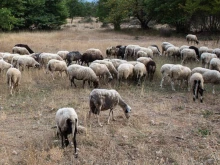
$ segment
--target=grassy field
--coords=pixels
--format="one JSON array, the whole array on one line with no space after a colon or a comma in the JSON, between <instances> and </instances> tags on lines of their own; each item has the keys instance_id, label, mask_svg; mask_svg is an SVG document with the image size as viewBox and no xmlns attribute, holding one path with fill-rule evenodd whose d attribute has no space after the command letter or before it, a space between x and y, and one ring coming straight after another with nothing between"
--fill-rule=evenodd
<instances>
[{"instance_id":1,"label":"grassy field","mask_svg":"<svg viewBox=\"0 0 220 165\"><path fill-rule=\"evenodd\" d=\"M127 120L119 106L115 110L116 121L112 121L107 126L108 111L101 112L100 120L103 124L103 128L98 126L97 119L93 115L89 123L87 116L89 109L89 94L92 89L87 86L82 90L82 81L77 81L77 88L71 87L68 79L65 75L62 79L57 73L54 82L49 74L46 74L41 70L30 69L32 70L22 72L22 78L20 87L20 91L13 96L9 96L9 91L7 86L5 72L1 73L0 80L0 164L14 164L41 165L70 164L123 165L127 164L144 165L202 165L215 165L220 164L220 109L219 105L220 99L220 87L216 85L216 94L212 95L212 87L209 85L205 85L206 90L204 94L204 103L200 103L199 101L193 102L192 93L187 91L186 88L177 88L176 92L171 91L171 84L166 84L163 89L159 88L161 77L159 70L164 63L173 63L164 57L155 57L155 61L157 65L157 71L153 82L144 82L142 86L138 86L134 83L127 85L118 86L117 81L114 81L110 84L101 84L100 88L116 89L120 93L123 98L132 108L131 118ZM137 30L129 29L124 32L115 32L110 29L101 29L99 23L79 23L77 19L73 24L69 24L60 31L48 32L31 32L9 33L0 33L0 52L11 52L13 46L18 43L28 44L35 52L50 52L55 53L59 50L76 50L83 52L89 48L98 48L104 53L107 46L119 45L137 44L141 46L148 46L152 44L156 44L160 46L162 42L167 41L179 46L187 44L184 37L177 37L163 38L153 31L148 33ZM86 127L86 133L78 134L77 139L79 151L79 156L76 160L73 155L73 147L68 147L64 150L60 148L60 140L56 136L56 130L51 128L55 123L55 114L58 109L64 107L73 107L79 116L80 124ZM199 46L207 46L211 48L220 47L215 41L201 41ZM185 64L191 68L202 65L199 63L193 64Z\"/></svg>"}]
</instances>

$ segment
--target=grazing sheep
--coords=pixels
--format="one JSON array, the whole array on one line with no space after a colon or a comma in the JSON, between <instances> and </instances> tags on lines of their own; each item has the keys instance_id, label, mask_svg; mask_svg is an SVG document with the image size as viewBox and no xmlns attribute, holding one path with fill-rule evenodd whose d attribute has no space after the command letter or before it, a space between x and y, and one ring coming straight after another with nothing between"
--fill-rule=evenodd
<instances>
[{"instance_id":1,"label":"grazing sheep","mask_svg":"<svg viewBox=\"0 0 220 165\"><path fill-rule=\"evenodd\" d=\"M174 59L180 58L180 51L179 47L171 46L173 47L169 47L165 52L165 54L168 58L172 56Z\"/></svg>"},{"instance_id":2,"label":"grazing sheep","mask_svg":"<svg viewBox=\"0 0 220 165\"><path fill-rule=\"evenodd\" d=\"M196 101L194 100L198 99L198 93L200 93L200 100L201 104L203 102L203 98L204 84L204 80L202 74L198 73L193 73L195 74L192 74L190 78L190 82L191 88L193 92L193 100Z\"/></svg>"},{"instance_id":3,"label":"grazing sheep","mask_svg":"<svg viewBox=\"0 0 220 165\"><path fill-rule=\"evenodd\" d=\"M161 46L162 48L162 55L164 55L164 52L170 47L174 46L174 45L168 42L163 42Z\"/></svg>"},{"instance_id":4,"label":"grazing sheep","mask_svg":"<svg viewBox=\"0 0 220 165\"><path fill-rule=\"evenodd\" d=\"M82 59L82 54L78 51L72 51L68 53L66 57L67 65L68 66L73 62L71 61L76 61L76 63L80 63L81 57Z\"/></svg>"},{"instance_id":5,"label":"grazing sheep","mask_svg":"<svg viewBox=\"0 0 220 165\"><path fill-rule=\"evenodd\" d=\"M204 83L211 83L213 85L213 89L212 93L215 94L215 88L214 90L215 86L215 85L220 84L220 75L219 71L213 70L209 70L207 71L202 74L204 81Z\"/></svg>"},{"instance_id":6,"label":"grazing sheep","mask_svg":"<svg viewBox=\"0 0 220 165\"><path fill-rule=\"evenodd\" d=\"M210 48L203 46L199 48L199 55L201 56L202 53L207 52L208 52L208 49Z\"/></svg>"},{"instance_id":7,"label":"grazing sheep","mask_svg":"<svg viewBox=\"0 0 220 165\"><path fill-rule=\"evenodd\" d=\"M114 58L117 54L116 55L117 49L115 46L110 46L112 47L108 47L106 50L106 53L107 57L112 56L114 56Z\"/></svg>"},{"instance_id":8,"label":"grazing sheep","mask_svg":"<svg viewBox=\"0 0 220 165\"><path fill-rule=\"evenodd\" d=\"M132 77L133 75L133 73L134 65L133 65L129 63L124 63L120 65L119 64L118 71L118 80L120 85L121 80L124 79L127 81L128 77Z\"/></svg>"},{"instance_id":9,"label":"grazing sheep","mask_svg":"<svg viewBox=\"0 0 220 165\"><path fill-rule=\"evenodd\" d=\"M156 70L156 63L153 61L149 61L146 66L148 77L148 78L151 82L153 79L154 74Z\"/></svg>"},{"instance_id":10,"label":"grazing sheep","mask_svg":"<svg viewBox=\"0 0 220 165\"><path fill-rule=\"evenodd\" d=\"M147 53L143 51L138 51L137 54L137 58L142 57L149 57Z\"/></svg>"},{"instance_id":11,"label":"grazing sheep","mask_svg":"<svg viewBox=\"0 0 220 165\"><path fill-rule=\"evenodd\" d=\"M210 60L210 64L209 69L214 70L216 70L220 72L220 59L218 58L213 58Z\"/></svg>"},{"instance_id":12,"label":"grazing sheep","mask_svg":"<svg viewBox=\"0 0 220 165\"><path fill-rule=\"evenodd\" d=\"M134 49L133 56L133 57L135 60L139 57L143 56L153 58L153 51L149 48L141 47L137 47ZM142 51L146 53L139 53L137 52ZM146 54L147 52L147 56Z\"/></svg>"},{"instance_id":13,"label":"grazing sheep","mask_svg":"<svg viewBox=\"0 0 220 165\"><path fill-rule=\"evenodd\" d=\"M108 120L108 124L109 124L110 116L112 112L112 119L115 120L113 115L113 111L116 106L119 105L122 109L124 112L127 119L130 117L131 107L124 101L120 95L116 90L98 89L93 89L89 97L90 103L89 120L90 118L92 113L97 115L99 127L103 125L100 123L99 114L100 116L100 111L102 111L110 109Z\"/></svg>"},{"instance_id":14,"label":"grazing sheep","mask_svg":"<svg viewBox=\"0 0 220 165\"><path fill-rule=\"evenodd\" d=\"M78 117L76 111L72 108L61 108L56 112L55 119L57 126L57 134L61 136L61 144L63 149L64 147L64 143L65 141L65 146L66 148L69 144L68 135L71 134L73 135L73 138L74 150L75 155L76 159L78 155L76 146L77 148L76 136L78 129L78 122L79 124Z\"/></svg>"},{"instance_id":15,"label":"grazing sheep","mask_svg":"<svg viewBox=\"0 0 220 165\"><path fill-rule=\"evenodd\" d=\"M63 61L63 60L59 55L51 53L41 53L39 56L39 62L43 68L44 67L46 70L47 65L49 61L49 60L53 59L57 59L58 60Z\"/></svg>"},{"instance_id":16,"label":"grazing sheep","mask_svg":"<svg viewBox=\"0 0 220 165\"><path fill-rule=\"evenodd\" d=\"M137 61L129 61L126 63L132 64L134 66L138 63L140 62Z\"/></svg>"},{"instance_id":17,"label":"grazing sheep","mask_svg":"<svg viewBox=\"0 0 220 165\"><path fill-rule=\"evenodd\" d=\"M12 49L12 53L15 54L26 55L30 54L28 50L26 48L22 47L13 47Z\"/></svg>"},{"instance_id":18,"label":"grazing sheep","mask_svg":"<svg viewBox=\"0 0 220 165\"><path fill-rule=\"evenodd\" d=\"M66 57L69 52L70 51L58 51L56 54L60 56L63 60L66 60Z\"/></svg>"},{"instance_id":19,"label":"grazing sheep","mask_svg":"<svg viewBox=\"0 0 220 165\"><path fill-rule=\"evenodd\" d=\"M189 46L189 49L193 49L196 53L198 59L200 59L199 49L197 47L193 46Z\"/></svg>"},{"instance_id":20,"label":"grazing sheep","mask_svg":"<svg viewBox=\"0 0 220 165\"><path fill-rule=\"evenodd\" d=\"M192 43L196 43L198 46L199 42L196 35L190 34L189 33L186 37L186 39L189 45L190 40L191 42Z\"/></svg>"},{"instance_id":21,"label":"grazing sheep","mask_svg":"<svg viewBox=\"0 0 220 165\"><path fill-rule=\"evenodd\" d=\"M181 64L182 64L187 60L193 59L197 61L199 61L197 57L196 53L194 49L183 49L181 52L181 57L182 61Z\"/></svg>"},{"instance_id":22,"label":"grazing sheep","mask_svg":"<svg viewBox=\"0 0 220 165\"><path fill-rule=\"evenodd\" d=\"M18 69L14 68L9 68L6 74L7 78L7 83L9 87L10 91L10 94L13 95L12 91L17 88L20 82L21 77L21 73Z\"/></svg>"},{"instance_id":23,"label":"grazing sheep","mask_svg":"<svg viewBox=\"0 0 220 165\"><path fill-rule=\"evenodd\" d=\"M13 46L16 47L23 47L27 49L30 54L34 53L34 52L28 45L24 44L17 44Z\"/></svg>"},{"instance_id":24,"label":"grazing sheep","mask_svg":"<svg viewBox=\"0 0 220 165\"><path fill-rule=\"evenodd\" d=\"M208 69L200 67L197 67L192 69L192 73L190 74L199 73L201 74L206 73L204 72L211 70L209 69Z\"/></svg>"},{"instance_id":25,"label":"grazing sheep","mask_svg":"<svg viewBox=\"0 0 220 165\"><path fill-rule=\"evenodd\" d=\"M67 76L67 63L66 65L65 61L55 60L57 59L52 59L48 62L47 66L47 70L50 71L53 79L54 81L54 77L53 72L55 71L59 71L62 78L62 72L65 72Z\"/></svg>"},{"instance_id":26,"label":"grazing sheep","mask_svg":"<svg viewBox=\"0 0 220 165\"><path fill-rule=\"evenodd\" d=\"M90 86L90 81L94 82L93 83L94 88L97 88L99 85L99 79L96 75L94 71L90 68L85 66L82 66L77 64L73 64L67 67L67 71L69 76L69 78L71 85L71 87L73 83L76 88L76 85L74 81L74 79L81 80L83 80L83 89L85 84L85 83L87 80Z\"/></svg>"},{"instance_id":27,"label":"grazing sheep","mask_svg":"<svg viewBox=\"0 0 220 165\"><path fill-rule=\"evenodd\" d=\"M214 54L205 52L201 54L201 58L203 67L208 68L209 68L209 66L211 59L216 58L217 58L216 54Z\"/></svg>"},{"instance_id":28,"label":"grazing sheep","mask_svg":"<svg viewBox=\"0 0 220 165\"><path fill-rule=\"evenodd\" d=\"M168 78L170 74L170 70L172 66L173 68L174 64L164 64L163 66L162 64L160 71L162 75L162 79L160 85L161 89L163 87L163 83L166 77L167 78Z\"/></svg>"},{"instance_id":29,"label":"grazing sheep","mask_svg":"<svg viewBox=\"0 0 220 165\"><path fill-rule=\"evenodd\" d=\"M188 48L190 47L187 45L181 45L183 46L179 47L180 51L180 53L183 49Z\"/></svg>"},{"instance_id":30,"label":"grazing sheep","mask_svg":"<svg viewBox=\"0 0 220 165\"><path fill-rule=\"evenodd\" d=\"M19 56L19 54L18 54L4 53L3 57L4 61L5 61L9 63L11 63L13 57L15 56Z\"/></svg>"},{"instance_id":31,"label":"grazing sheep","mask_svg":"<svg viewBox=\"0 0 220 165\"><path fill-rule=\"evenodd\" d=\"M120 46L120 48L119 46L117 50L116 48L116 52L117 58L120 58L121 56L121 59L124 59L125 49L126 51L126 46Z\"/></svg>"},{"instance_id":32,"label":"grazing sheep","mask_svg":"<svg viewBox=\"0 0 220 165\"><path fill-rule=\"evenodd\" d=\"M216 54L219 59L220 57L220 48L215 48L217 49L213 49L212 53Z\"/></svg>"},{"instance_id":33,"label":"grazing sheep","mask_svg":"<svg viewBox=\"0 0 220 165\"><path fill-rule=\"evenodd\" d=\"M110 60L114 66L117 71L118 66L123 63L127 63L127 61L126 60L116 59L110 59ZM104 60L106 60L105 58Z\"/></svg>"},{"instance_id":34,"label":"grazing sheep","mask_svg":"<svg viewBox=\"0 0 220 165\"><path fill-rule=\"evenodd\" d=\"M147 48L150 48L153 52L154 55L158 55L161 56L162 55L157 45L151 45Z\"/></svg>"},{"instance_id":35,"label":"grazing sheep","mask_svg":"<svg viewBox=\"0 0 220 165\"><path fill-rule=\"evenodd\" d=\"M132 57L135 47L136 48L141 47L138 45L127 45L125 49L124 58L122 58L126 60L129 58L127 57Z\"/></svg>"},{"instance_id":36,"label":"grazing sheep","mask_svg":"<svg viewBox=\"0 0 220 165\"><path fill-rule=\"evenodd\" d=\"M2 59L0 59L0 74L1 72L2 71L6 69L10 69L9 68L13 67L11 64L6 62Z\"/></svg>"},{"instance_id":37,"label":"grazing sheep","mask_svg":"<svg viewBox=\"0 0 220 165\"><path fill-rule=\"evenodd\" d=\"M89 67L89 63L92 62L96 60L103 60L103 56L101 51L98 49L90 48L92 49L88 49L84 52L86 53L83 53L81 60L81 65L85 62Z\"/></svg>"},{"instance_id":38,"label":"grazing sheep","mask_svg":"<svg viewBox=\"0 0 220 165\"><path fill-rule=\"evenodd\" d=\"M138 86L141 84L141 79L146 76L147 70L146 71L146 66L142 63L138 62L134 67L133 71L134 69L134 73L137 77L138 83L137 82Z\"/></svg>"},{"instance_id":39,"label":"grazing sheep","mask_svg":"<svg viewBox=\"0 0 220 165\"><path fill-rule=\"evenodd\" d=\"M137 61L142 63L146 66L148 65L146 64L150 61L151 61L153 60L149 57L139 57L137 60Z\"/></svg>"},{"instance_id":40,"label":"grazing sheep","mask_svg":"<svg viewBox=\"0 0 220 165\"><path fill-rule=\"evenodd\" d=\"M108 82L110 82L113 78L109 70L105 64L95 63L91 63L89 67L95 72L97 76L102 77L104 78L105 76L105 74L108 78Z\"/></svg>"},{"instance_id":41,"label":"grazing sheep","mask_svg":"<svg viewBox=\"0 0 220 165\"><path fill-rule=\"evenodd\" d=\"M187 88L188 86L189 81L191 74L191 69L185 66L179 65L175 65L171 67L169 77L170 75L171 81L171 86L173 91L175 91L174 85L174 81L177 80L183 81L185 80L187 84Z\"/></svg>"},{"instance_id":42,"label":"grazing sheep","mask_svg":"<svg viewBox=\"0 0 220 165\"><path fill-rule=\"evenodd\" d=\"M35 67L33 68L38 67L40 67L40 64L33 58L29 56L21 56L17 61L17 68L20 69L18 68L22 67L22 71L24 71L24 68L27 67L28 67L28 71L30 67Z\"/></svg>"}]
</instances>

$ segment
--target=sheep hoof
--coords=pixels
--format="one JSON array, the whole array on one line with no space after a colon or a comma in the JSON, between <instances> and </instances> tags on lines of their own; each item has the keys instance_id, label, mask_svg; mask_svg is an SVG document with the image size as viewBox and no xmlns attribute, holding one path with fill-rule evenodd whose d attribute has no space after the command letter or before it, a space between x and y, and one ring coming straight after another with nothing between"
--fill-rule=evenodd
<instances>
[{"instance_id":1,"label":"sheep hoof","mask_svg":"<svg viewBox=\"0 0 220 165\"><path fill-rule=\"evenodd\" d=\"M75 153L75 158L78 158L78 153Z\"/></svg>"}]
</instances>

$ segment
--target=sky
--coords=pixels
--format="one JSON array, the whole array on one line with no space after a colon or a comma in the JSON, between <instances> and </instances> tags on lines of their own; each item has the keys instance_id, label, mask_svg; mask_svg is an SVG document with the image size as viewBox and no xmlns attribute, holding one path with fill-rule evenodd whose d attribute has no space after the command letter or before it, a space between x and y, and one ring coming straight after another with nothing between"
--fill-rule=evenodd
<instances>
[{"instance_id":1,"label":"sky","mask_svg":"<svg viewBox=\"0 0 220 165\"><path fill-rule=\"evenodd\" d=\"M84 1L91 2L96 1L98 0L86 0Z\"/></svg>"}]
</instances>

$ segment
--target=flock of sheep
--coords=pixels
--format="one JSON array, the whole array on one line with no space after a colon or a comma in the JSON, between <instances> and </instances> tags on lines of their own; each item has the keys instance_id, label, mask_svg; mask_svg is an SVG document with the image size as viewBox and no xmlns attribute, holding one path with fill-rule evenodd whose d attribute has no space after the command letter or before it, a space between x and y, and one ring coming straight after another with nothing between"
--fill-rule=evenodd
<instances>
[{"instance_id":1,"label":"flock of sheep","mask_svg":"<svg viewBox=\"0 0 220 165\"><path fill-rule=\"evenodd\" d=\"M147 78L152 82L156 68L156 64L154 60L154 56L165 56L174 60L180 60L180 64L165 64L161 66L160 70L162 77L160 85L161 89L163 86L164 80L170 81L171 83L172 90L175 90L175 82L184 83L189 87L189 83L193 92L193 98L194 102L198 98L198 94L201 94L200 101L203 102L204 83L209 83L213 84L213 94L214 92L214 85L220 83L220 48L212 49L203 46L199 48L192 46L185 45L178 47L168 42L163 42L161 46L162 53L156 44L148 47L142 47L138 45L120 45L108 47L106 51L107 58L104 59L103 53L98 49L91 48L87 50L82 54L77 51L59 51L55 54L51 53L34 53L27 45L21 44L15 45L12 49L12 53L0 53L0 72L7 69L7 82L10 89L10 94L13 95L13 89L18 87L21 79L22 71L31 67L40 69L41 67L46 73L50 72L54 81L54 72L59 72L62 77L63 71L68 76L71 86L74 85L76 88L75 79L83 81L83 89L86 81L95 88L99 88L101 80L106 83L110 83L113 79L117 79L119 86L122 81L127 81L127 79L135 79L138 86ZM109 122L111 113L113 118L113 110L118 104L122 109L128 119L131 108L121 97L117 91L104 89L94 89L90 94L90 103L89 119L92 113L98 115L98 124L102 126L99 119L100 110L101 111L110 109L108 121ZM76 135L78 128L78 118L74 108L60 108L56 114L57 132L61 137L61 141L62 147L67 146L69 143L67 136L72 133L75 152L76 157L77 155L76 144ZM191 69L183 64L191 60L198 61L202 61L203 67L198 67ZM186 41L198 44L199 42L196 36L191 34L186 36Z\"/></svg>"}]
</instances>

